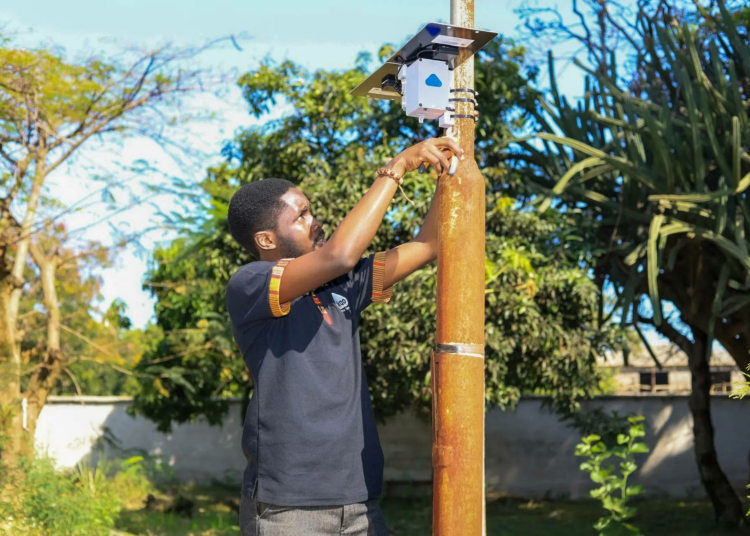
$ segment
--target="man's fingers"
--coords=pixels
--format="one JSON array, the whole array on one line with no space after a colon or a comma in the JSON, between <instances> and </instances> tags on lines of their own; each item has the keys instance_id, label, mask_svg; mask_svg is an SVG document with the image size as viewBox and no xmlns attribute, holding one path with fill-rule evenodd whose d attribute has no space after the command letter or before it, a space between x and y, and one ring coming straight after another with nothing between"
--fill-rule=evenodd
<instances>
[{"instance_id":1,"label":"man's fingers","mask_svg":"<svg viewBox=\"0 0 750 536\"><path fill-rule=\"evenodd\" d=\"M450 167L450 160L443 151L434 146L430 147L430 149L433 154L438 158L441 164L442 170L441 175L445 173Z\"/></svg>"},{"instance_id":2,"label":"man's fingers","mask_svg":"<svg viewBox=\"0 0 750 536\"><path fill-rule=\"evenodd\" d=\"M461 149L456 140L450 137L442 137L440 138L436 138L434 144L435 147L447 148L451 150L455 154L458 156L462 155L464 151Z\"/></svg>"},{"instance_id":3,"label":"man's fingers","mask_svg":"<svg viewBox=\"0 0 750 536\"><path fill-rule=\"evenodd\" d=\"M440 160L439 156L430 150L428 150L424 155L424 157L430 164L434 166L438 173L441 175L443 174L442 163Z\"/></svg>"}]
</instances>

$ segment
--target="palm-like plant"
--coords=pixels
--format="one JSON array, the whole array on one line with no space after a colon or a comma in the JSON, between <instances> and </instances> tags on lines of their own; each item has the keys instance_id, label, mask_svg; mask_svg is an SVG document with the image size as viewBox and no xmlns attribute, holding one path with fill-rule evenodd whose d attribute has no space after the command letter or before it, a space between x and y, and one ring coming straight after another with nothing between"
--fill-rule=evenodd
<instances>
[{"instance_id":1,"label":"palm-like plant","mask_svg":"<svg viewBox=\"0 0 750 536\"><path fill-rule=\"evenodd\" d=\"M736 524L743 520L740 503L717 462L709 410L710 375L708 365L714 338L720 342L743 370L750 364L750 256L747 236L750 225L750 155L747 150L750 143L750 48L747 29L748 8L730 11L722 0L710 9L697 5L692 25L670 17L639 17L638 26L643 42L638 73L627 90L621 88L614 69L592 71L579 64L587 73L585 97L575 108L559 95L552 75L552 103L541 101L536 116L541 133L516 140L524 166L544 210L552 203L582 211L581 228L593 253L593 271L602 288L612 288L616 296L615 309L604 320L617 318L639 330L639 324L649 323L688 354L693 387L690 403L695 423L696 452L702 481L715 506L717 516ZM663 318L662 299L672 303L679 314L669 319Z\"/></svg>"}]
</instances>

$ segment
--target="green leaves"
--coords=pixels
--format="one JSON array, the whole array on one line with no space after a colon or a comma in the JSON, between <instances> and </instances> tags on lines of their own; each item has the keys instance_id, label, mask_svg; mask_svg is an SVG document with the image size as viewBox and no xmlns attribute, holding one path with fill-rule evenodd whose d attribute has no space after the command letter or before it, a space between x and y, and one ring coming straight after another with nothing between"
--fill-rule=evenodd
<instances>
[{"instance_id":1,"label":"green leaves","mask_svg":"<svg viewBox=\"0 0 750 536\"><path fill-rule=\"evenodd\" d=\"M348 93L365 75L362 62L353 70L309 72L297 64L264 62L259 68L243 75L238 81L253 114L262 114L283 98L291 110L280 119L241 132L223 148L228 162L208 170L197 196L195 190L181 189L196 202L188 217L174 220L181 237L155 253L146 284L156 298L157 321L165 335L144 356L139 372L158 374L164 393L145 377L136 403L138 410L164 426L206 415L216 423L223 417L222 399L250 394L252 385L232 339L224 303L224 287L236 268L253 260L228 237L225 208L239 185L269 177L284 177L298 186L310 200L313 212L329 235L369 188L373 171L409 144L437 133L434 126L404 116L393 103L351 98ZM486 406L513 407L524 393L548 394L554 408L567 413L577 410L580 400L590 397L599 384L595 357L614 339L614 329L600 329L596 322L597 289L580 265L583 255L577 245L583 233L576 211L532 213L520 207L514 197L503 195L507 187L522 188L521 178L504 164L511 127L523 128L521 105L528 110L538 96L523 77L523 50L497 39L478 55L475 69L481 109L476 156L487 182L486 289ZM391 304L368 307L360 326L363 361L376 413L380 420L410 408L426 414L430 409L429 357L434 341L436 309L436 268L431 264L397 285ZM403 186L416 205L414 209L397 196L368 253L385 250L410 240L422 222L436 188L436 176L415 174L408 175ZM179 370L170 376L155 366Z\"/></svg>"},{"instance_id":2,"label":"green leaves","mask_svg":"<svg viewBox=\"0 0 750 536\"><path fill-rule=\"evenodd\" d=\"M630 438L645 437L645 433L643 427L643 425L639 424L632 426L629 431L629 434Z\"/></svg>"},{"instance_id":3,"label":"green leaves","mask_svg":"<svg viewBox=\"0 0 750 536\"><path fill-rule=\"evenodd\" d=\"M600 501L608 514L597 521L594 528L600 531L612 526L621 527L638 534L638 528L627 522L636 515L636 509L627 503L631 498L643 493L643 487L639 485L628 485L628 477L634 473L638 467L634 459L635 454L650 452L646 443L636 441L637 438L645 436L642 416L632 416L627 419L631 426L627 434L621 433L616 436L616 446L607 445L598 434L594 434L584 437L576 447L575 456L587 456L589 460L580 465L580 470L589 473L591 481L600 486L590 492L591 497ZM614 464L604 464L612 455L624 460L617 465L618 473Z\"/></svg>"},{"instance_id":4,"label":"green leaves","mask_svg":"<svg viewBox=\"0 0 750 536\"><path fill-rule=\"evenodd\" d=\"M571 167L556 184L552 190L551 194L559 195L565 191L565 189L574 176L584 171L588 168L605 164L605 161L600 157L591 157L585 159ZM553 198L550 196L545 198L539 208L539 212L544 212L549 206ZM592 178L591 174L586 178Z\"/></svg>"},{"instance_id":5,"label":"green leaves","mask_svg":"<svg viewBox=\"0 0 750 536\"><path fill-rule=\"evenodd\" d=\"M670 300L684 320L713 340L715 336L744 364L748 342L741 334L750 317L750 245L747 241L750 211L747 193L750 183L750 126L747 96L750 90L746 77L750 45L738 27L744 20L739 6L730 9L722 3L698 13L702 6L688 8L683 20L704 20L705 24L676 26L656 17L643 27L641 37L647 50L632 87L624 88L606 72L587 70L585 106L571 106L553 91L551 101L539 104L545 119L538 124L539 132L517 139L527 181L535 186L536 201L541 212L551 206L580 213L580 222L595 231L588 235L589 267L618 292L619 317L639 319L634 314L646 295L650 298L655 326L663 324L662 301ZM538 138L542 143L532 144L529 138Z\"/></svg>"},{"instance_id":6,"label":"green leaves","mask_svg":"<svg viewBox=\"0 0 750 536\"><path fill-rule=\"evenodd\" d=\"M659 248L661 227L666 218L662 215L657 215L653 217L649 230L648 245L648 283L650 296L654 313L654 323L658 326L662 323L661 304L658 290L657 281L659 266L659 259L660 253Z\"/></svg>"},{"instance_id":7,"label":"green leaves","mask_svg":"<svg viewBox=\"0 0 750 536\"><path fill-rule=\"evenodd\" d=\"M620 463L620 468L622 476L626 477L634 472L637 468L636 464L631 460L629 460L624 462Z\"/></svg>"}]
</instances>

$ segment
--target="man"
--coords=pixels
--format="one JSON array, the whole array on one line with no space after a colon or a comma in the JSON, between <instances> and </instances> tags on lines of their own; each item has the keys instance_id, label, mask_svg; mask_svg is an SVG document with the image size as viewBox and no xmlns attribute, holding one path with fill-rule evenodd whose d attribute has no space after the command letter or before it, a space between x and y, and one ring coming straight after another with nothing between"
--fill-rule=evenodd
<instances>
[{"instance_id":1,"label":"man","mask_svg":"<svg viewBox=\"0 0 750 536\"><path fill-rule=\"evenodd\" d=\"M372 303L388 303L394 284L437 258L437 210L434 201L415 239L389 251L361 258L374 236L405 173L416 169L423 163L433 165L441 174L449 168L450 152L461 156L462 151L452 138L429 139L403 151L384 168L378 169L372 186L339 225L328 242L304 194L286 180L267 179L245 185L234 194L229 207L228 221L231 235L259 260L241 267L227 285L226 300L235 339L253 379L254 389L245 421L241 446L248 462L243 479L240 522L242 536L388 535L388 530L376 500L382 493L383 457L361 359L358 327L361 312Z\"/></svg>"}]
</instances>

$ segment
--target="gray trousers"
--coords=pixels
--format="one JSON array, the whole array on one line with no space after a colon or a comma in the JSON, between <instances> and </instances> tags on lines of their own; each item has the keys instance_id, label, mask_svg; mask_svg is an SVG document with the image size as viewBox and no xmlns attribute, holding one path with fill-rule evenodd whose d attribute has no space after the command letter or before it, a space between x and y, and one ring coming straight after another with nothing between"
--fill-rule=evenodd
<instances>
[{"instance_id":1,"label":"gray trousers","mask_svg":"<svg viewBox=\"0 0 750 536\"><path fill-rule=\"evenodd\" d=\"M241 536L327 536L331 535L354 536L390 536L381 509L374 500L340 506L285 507L259 502L252 498L242 497L240 505L240 526Z\"/></svg>"}]
</instances>

